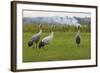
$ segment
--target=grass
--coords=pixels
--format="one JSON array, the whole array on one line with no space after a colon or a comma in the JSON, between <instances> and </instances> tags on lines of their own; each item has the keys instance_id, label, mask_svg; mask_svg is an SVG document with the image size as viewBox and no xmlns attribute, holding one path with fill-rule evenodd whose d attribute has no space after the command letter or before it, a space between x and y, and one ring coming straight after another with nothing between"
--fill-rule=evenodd
<instances>
[{"instance_id":1,"label":"grass","mask_svg":"<svg viewBox=\"0 0 100 73\"><path fill-rule=\"evenodd\" d=\"M90 49L91 51L90 42L90 32L81 32L81 42L80 47L77 47L76 43L75 42L75 38L76 32L54 32L54 38L52 42L53 43L51 43L43 48L39 49L40 48L35 48L35 43L32 47L28 47L27 42L28 44L28 40L32 37L31 36L36 33L32 32L24 32L23 35L23 41L24 39L23 44L23 62L32 62L47 61L51 61L66 60L78 60L85 59L89 59L91 58L91 54ZM44 32L42 35L41 39L51 33L49 32Z\"/></svg>"}]
</instances>

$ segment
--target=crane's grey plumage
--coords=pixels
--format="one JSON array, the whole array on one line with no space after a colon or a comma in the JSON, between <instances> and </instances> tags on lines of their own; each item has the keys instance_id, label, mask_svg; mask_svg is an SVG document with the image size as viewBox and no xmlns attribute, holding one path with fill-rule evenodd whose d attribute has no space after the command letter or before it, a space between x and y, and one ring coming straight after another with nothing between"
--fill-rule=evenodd
<instances>
[{"instance_id":1,"label":"crane's grey plumage","mask_svg":"<svg viewBox=\"0 0 100 73\"><path fill-rule=\"evenodd\" d=\"M38 41L39 42L42 32L41 28L40 31L32 36L28 43L28 46L31 47L35 41L36 44L36 48L37 46ZM39 27L40 29L41 25L41 23Z\"/></svg>"},{"instance_id":2,"label":"crane's grey plumage","mask_svg":"<svg viewBox=\"0 0 100 73\"><path fill-rule=\"evenodd\" d=\"M48 44L52 41L54 33L55 32L51 32L51 34L46 37L41 40L43 41L40 41L39 46L39 48L41 48Z\"/></svg>"},{"instance_id":3,"label":"crane's grey plumage","mask_svg":"<svg viewBox=\"0 0 100 73\"><path fill-rule=\"evenodd\" d=\"M81 41L80 32L80 26L78 26L78 31L76 35L76 42L78 48L79 46Z\"/></svg>"}]
</instances>

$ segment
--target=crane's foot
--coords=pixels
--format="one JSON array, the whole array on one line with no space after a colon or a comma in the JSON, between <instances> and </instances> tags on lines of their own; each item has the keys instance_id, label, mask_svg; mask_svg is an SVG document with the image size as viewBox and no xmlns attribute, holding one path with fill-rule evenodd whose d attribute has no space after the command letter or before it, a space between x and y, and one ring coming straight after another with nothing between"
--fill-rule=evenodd
<instances>
[{"instance_id":1,"label":"crane's foot","mask_svg":"<svg viewBox=\"0 0 100 73\"><path fill-rule=\"evenodd\" d=\"M77 47L78 48L81 46L78 44Z\"/></svg>"}]
</instances>

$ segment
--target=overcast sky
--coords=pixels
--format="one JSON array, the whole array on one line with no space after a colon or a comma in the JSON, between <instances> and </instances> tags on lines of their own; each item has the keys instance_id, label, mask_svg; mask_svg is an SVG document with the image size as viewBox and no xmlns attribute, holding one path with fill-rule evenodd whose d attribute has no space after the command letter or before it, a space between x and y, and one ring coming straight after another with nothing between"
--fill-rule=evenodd
<instances>
[{"instance_id":1,"label":"overcast sky","mask_svg":"<svg viewBox=\"0 0 100 73\"><path fill-rule=\"evenodd\" d=\"M47 17L51 16L49 17L54 16L69 16L74 17L72 16L83 17L91 17L91 14L90 13L76 12L60 12L46 11L36 11L24 10L23 13L23 17Z\"/></svg>"}]
</instances>

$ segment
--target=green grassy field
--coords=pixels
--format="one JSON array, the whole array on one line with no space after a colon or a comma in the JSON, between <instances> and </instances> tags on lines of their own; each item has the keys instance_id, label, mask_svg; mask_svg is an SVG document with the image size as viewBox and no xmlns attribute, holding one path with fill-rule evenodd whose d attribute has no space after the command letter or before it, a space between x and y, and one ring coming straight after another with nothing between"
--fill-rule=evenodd
<instances>
[{"instance_id":1,"label":"green grassy field","mask_svg":"<svg viewBox=\"0 0 100 73\"><path fill-rule=\"evenodd\" d=\"M32 62L47 61L51 61L66 60L78 60L85 59L89 59L91 58L91 54L90 50L91 52L90 38L91 34L90 36L90 32L81 32L81 42L80 47L77 47L76 43L75 42L75 36L77 32L68 31L67 33L67 31L63 32L55 31L54 33L54 37L52 43L51 43L43 48L39 49L40 48L35 48L35 43L32 47L28 47L28 44L27 44L32 35L36 33L37 32L30 32L24 31L23 36L23 62ZM51 33L49 32L44 32L42 35L41 39Z\"/></svg>"}]
</instances>

